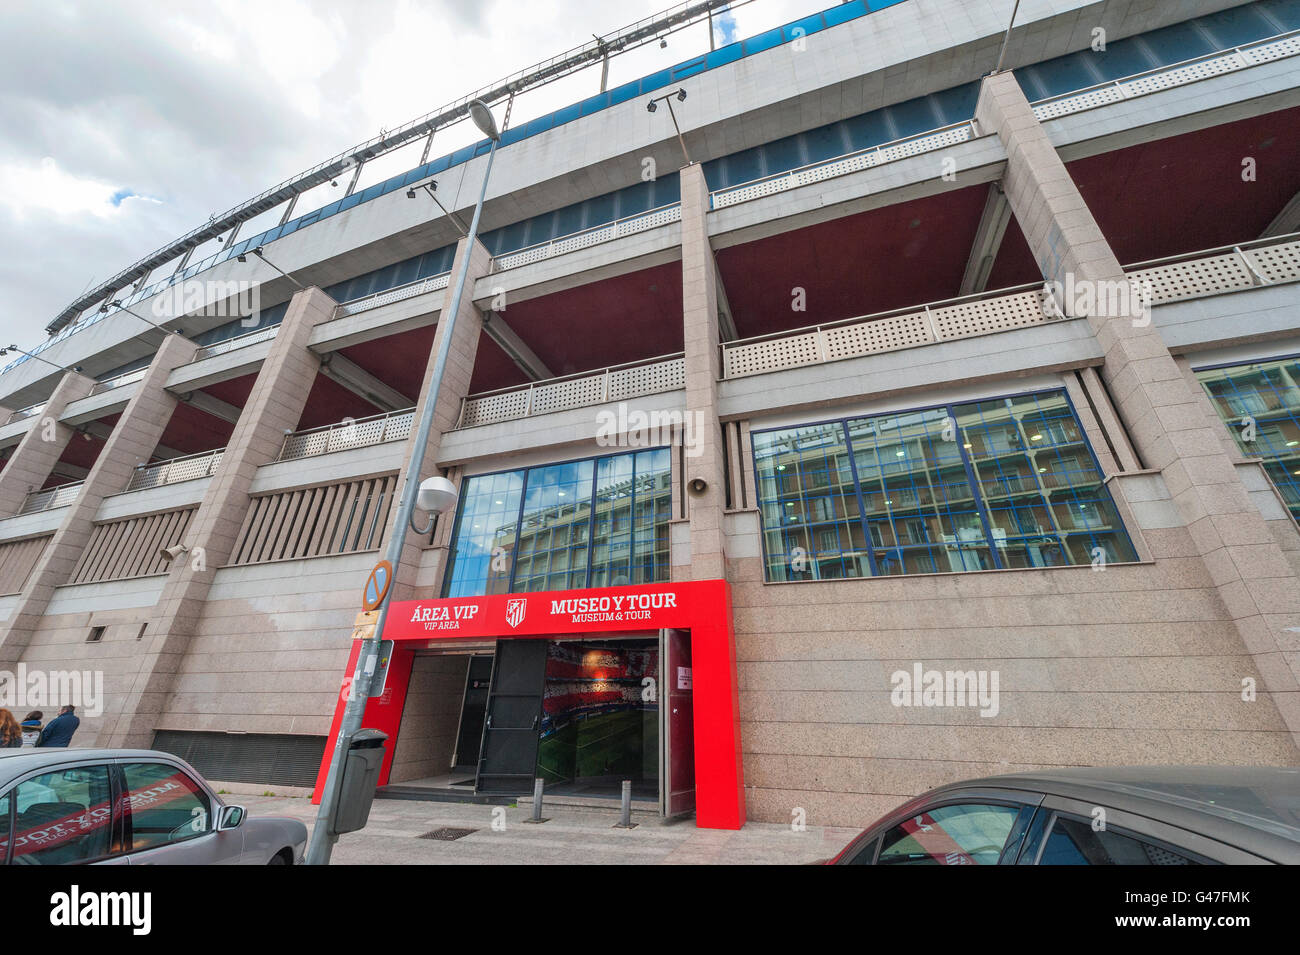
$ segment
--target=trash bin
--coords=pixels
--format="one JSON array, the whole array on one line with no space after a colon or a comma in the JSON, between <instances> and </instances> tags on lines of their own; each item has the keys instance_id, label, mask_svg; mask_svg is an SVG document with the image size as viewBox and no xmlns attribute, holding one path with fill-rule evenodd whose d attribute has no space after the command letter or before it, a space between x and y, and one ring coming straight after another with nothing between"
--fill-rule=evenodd
<instances>
[{"instance_id":1,"label":"trash bin","mask_svg":"<svg viewBox=\"0 0 1300 955\"><path fill-rule=\"evenodd\" d=\"M337 835L365 828L372 805L385 753L386 733L373 729L362 728L351 735L348 741L345 767L332 828Z\"/></svg>"}]
</instances>

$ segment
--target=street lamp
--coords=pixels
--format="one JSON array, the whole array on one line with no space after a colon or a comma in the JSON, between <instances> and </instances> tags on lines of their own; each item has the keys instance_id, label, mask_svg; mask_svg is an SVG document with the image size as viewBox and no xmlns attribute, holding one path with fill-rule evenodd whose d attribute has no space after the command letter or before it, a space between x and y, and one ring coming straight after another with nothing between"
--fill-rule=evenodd
<instances>
[{"instance_id":1,"label":"street lamp","mask_svg":"<svg viewBox=\"0 0 1300 955\"><path fill-rule=\"evenodd\" d=\"M482 183L449 302L440 315L440 341L406 473L397 517L385 557L394 569L400 562L407 532L412 523L418 497L421 508L449 510L455 505L455 487L442 478L420 482L420 467L425 458L434 419L436 400L448 361L456 319L465 288L470 259L477 234L493 162L501 135L486 103L476 99L468 106L471 118L480 131L492 141ZM327 866L337 836L330 828L341 785L346 757L346 742L361 726L391 600L391 586L381 602L373 631L362 641L338 735L333 744L333 752L312 837L305 859L306 864Z\"/></svg>"},{"instance_id":2,"label":"street lamp","mask_svg":"<svg viewBox=\"0 0 1300 955\"><path fill-rule=\"evenodd\" d=\"M463 237L469 233L463 222L457 214L447 209L436 196L437 180L430 180L429 182L408 188L405 195L409 199L416 198L416 189L422 189L426 191L447 217L451 219Z\"/></svg>"},{"instance_id":3,"label":"street lamp","mask_svg":"<svg viewBox=\"0 0 1300 955\"><path fill-rule=\"evenodd\" d=\"M687 95L685 90L679 88L677 91L653 98L647 103L647 111L653 113L657 111L657 104L661 101L666 103L684 155L688 165L692 163L671 103L674 98L679 102L684 102Z\"/></svg>"},{"instance_id":4,"label":"street lamp","mask_svg":"<svg viewBox=\"0 0 1300 955\"><path fill-rule=\"evenodd\" d=\"M270 261L264 254L262 246L257 246L250 251L255 255L282 275L289 279L301 290L305 290L306 287L291 274L280 268ZM247 261L247 255L242 253L237 256L237 262L243 263Z\"/></svg>"},{"instance_id":5,"label":"street lamp","mask_svg":"<svg viewBox=\"0 0 1300 955\"><path fill-rule=\"evenodd\" d=\"M24 351L15 345L8 345L10 346L0 347L0 357L4 357L11 351L16 352L27 357L41 362L63 372L82 372L82 366L76 365L69 367L62 366L40 357L39 355Z\"/></svg>"},{"instance_id":6,"label":"street lamp","mask_svg":"<svg viewBox=\"0 0 1300 955\"><path fill-rule=\"evenodd\" d=\"M125 307L120 300L114 300L108 303L102 304L99 308L100 313L107 313L110 306L114 307L121 311L133 316L165 334L173 334L182 335L180 329L170 330L157 323L153 322L141 315Z\"/></svg>"}]
</instances>

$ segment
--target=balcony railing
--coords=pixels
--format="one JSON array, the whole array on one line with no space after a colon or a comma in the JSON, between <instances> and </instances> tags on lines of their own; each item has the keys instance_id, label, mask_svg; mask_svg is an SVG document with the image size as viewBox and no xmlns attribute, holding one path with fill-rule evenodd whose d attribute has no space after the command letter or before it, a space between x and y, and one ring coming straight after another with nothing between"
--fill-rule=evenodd
<instances>
[{"instance_id":1,"label":"balcony railing","mask_svg":"<svg viewBox=\"0 0 1300 955\"><path fill-rule=\"evenodd\" d=\"M136 467L128 483L126 492L151 488L209 477L214 474L221 462L225 449L221 448Z\"/></svg>"},{"instance_id":2,"label":"balcony railing","mask_svg":"<svg viewBox=\"0 0 1300 955\"><path fill-rule=\"evenodd\" d=\"M492 272L500 271L525 265L629 235L645 231L680 220L681 212L680 203L674 203L629 216L505 254L494 257L492 261Z\"/></svg>"},{"instance_id":3,"label":"balcony railing","mask_svg":"<svg viewBox=\"0 0 1300 955\"><path fill-rule=\"evenodd\" d=\"M350 420L287 434L277 460L282 461L311 457L354 448L363 447L405 439L412 431L415 408L360 419Z\"/></svg>"},{"instance_id":4,"label":"balcony railing","mask_svg":"<svg viewBox=\"0 0 1300 955\"><path fill-rule=\"evenodd\" d=\"M1032 104L1035 115L1041 121L1125 100L1294 55L1300 54L1300 31L1291 31L1244 45L1156 68L1151 70L1040 100Z\"/></svg>"},{"instance_id":5,"label":"balcony railing","mask_svg":"<svg viewBox=\"0 0 1300 955\"><path fill-rule=\"evenodd\" d=\"M735 378L993 333L1015 328L1058 321L1062 316L1038 284L942 301L832 323L723 343L723 377ZM1149 287L1153 305L1244 289L1300 280L1300 233L1136 264L1125 269L1130 278Z\"/></svg>"},{"instance_id":6,"label":"balcony railing","mask_svg":"<svg viewBox=\"0 0 1300 955\"><path fill-rule=\"evenodd\" d=\"M49 510L70 505L77 497L84 482L77 481L38 491L29 492L19 512L20 516Z\"/></svg>"},{"instance_id":7,"label":"balcony railing","mask_svg":"<svg viewBox=\"0 0 1300 955\"><path fill-rule=\"evenodd\" d=\"M195 353L194 362L253 345L269 340L274 338L278 331L279 324L260 329L216 343L200 347Z\"/></svg>"},{"instance_id":8,"label":"balcony railing","mask_svg":"<svg viewBox=\"0 0 1300 955\"><path fill-rule=\"evenodd\" d=\"M848 174L977 138L979 134L973 122L969 120L878 145L715 191L711 195L711 207L716 209Z\"/></svg>"},{"instance_id":9,"label":"balcony railing","mask_svg":"<svg viewBox=\"0 0 1300 955\"><path fill-rule=\"evenodd\" d=\"M9 416L5 423L11 423L37 415L44 409L45 403L43 402L13 411Z\"/></svg>"},{"instance_id":10,"label":"balcony railing","mask_svg":"<svg viewBox=\"0 0 1300 955\"><path fill-rule=\"evenodd\" d=\"M142 381L148 371L147 366L139 369L97 382L90 392L92 396Z\"/></svg>"},{"instance_id":11,"label":"balcony railing","mask_svg":"<svg viewBox=\"0 0 1300 955\"><path fill-rule=\"evenodd\" d=\"M685 384L683 354L676 354L528 384L467 397L463 400L458 428L465 428L556 411L628 399L682 388Z\"/></svg>"},{"instance_id":12,"label":"balcony railing","mask_svg":"<svg viewBox=\"0 0 1300 955\"><path fill-rule=\"evenodd\" d=\"M429 292L448 288L450 278L450 271L432 276L339 304L335 310L334 317L343 317L414 297Z\"/></svg>"}]
</instances>

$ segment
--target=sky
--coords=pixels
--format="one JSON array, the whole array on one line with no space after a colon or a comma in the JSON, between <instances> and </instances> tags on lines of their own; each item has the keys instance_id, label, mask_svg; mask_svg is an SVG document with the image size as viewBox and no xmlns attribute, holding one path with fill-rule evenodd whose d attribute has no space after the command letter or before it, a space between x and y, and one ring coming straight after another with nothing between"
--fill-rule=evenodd
<instances>
[{"instance_id":1,"label":"sky","mask_svg":"<svg viewBox=\"0 0 1300 955\"><path fill-rule=\"evenodd\" d=\"M326 159L519 70L668 8L669 0L196 0L6 0L0 6L0 295L0 344L34 345L45 338L44 326L81 293L227 209ZM715 40L720 46L833 4L835 0L748 0L715 20ZM703 24L611 61L610 87L708 50L708 27ZM591 95L600 88L597 67L518 98L512 125ZM421 143L365 166L358 188L417 165ZM467 123L436 137L431 155L438 157L478 137ZM300 198L295 215L331 201L341 192L326 185ZM278 210L242 227L249 235L278 222ZM194 261L214 250L196 249Z\"/></svg>"}]
</instances>

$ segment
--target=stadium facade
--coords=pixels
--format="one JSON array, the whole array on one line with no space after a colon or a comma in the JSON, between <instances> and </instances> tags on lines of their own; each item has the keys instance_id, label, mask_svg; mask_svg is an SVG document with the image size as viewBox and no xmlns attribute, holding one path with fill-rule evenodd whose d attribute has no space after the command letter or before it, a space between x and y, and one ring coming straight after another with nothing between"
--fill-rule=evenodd
<instances>
[{"instance_id":1,"label":"stadium facade","mask_svg":"<svg viewBox=\"0 0 1300 955\"><path fill-rule=\"evenodd\" d=\"M1032 767L1160 762L1297 764L1300 712L1300 2L1024 0L1008 37L1009 2L853 0L545 115L517 117L504 134L489 182L480 241L460 237L486 168L486 140L418 166L355 190L366 149L310 172L338 197L298 215L293 183L234 210L234 223L279 209L256 236L220 220L222 243L196 232L81 297L50 325L51 338L0 373L0 670L104 676L103 698L84 717L76 744L157 746L188 756L213 779L310 787L339 711L363 582L391 536L419 409L434 401L435 430L421 473L446 475L459 489L458 506L409 543L395 573L388 673L366 721L391 733L384 784L518 792L537 774L578 794L627 778L676 813L698 799L700 825L735 826L747 819L856 825L943 781ZM449 282L462 265L470 275L440 389L428 393ZM246 282L259 282L253 315L227 307ZM435 179L448 217L420 186Z\"/></svg>"}]
</instances>

